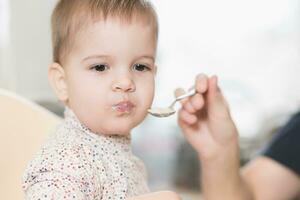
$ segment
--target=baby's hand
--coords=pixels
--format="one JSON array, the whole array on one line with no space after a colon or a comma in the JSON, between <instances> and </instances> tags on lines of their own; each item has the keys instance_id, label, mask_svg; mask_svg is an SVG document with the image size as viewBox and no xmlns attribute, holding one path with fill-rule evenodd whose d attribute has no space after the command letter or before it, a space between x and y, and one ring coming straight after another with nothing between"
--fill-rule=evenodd
<instances>
[{"instance_id":1,"label":"baby's hand","mask_svg":"<svg viewBox=\"0 0 300 200\"><path fill-rule=\"evenodd\" d=\"M228 105L218 86L218 81L216 76L208 77L203 74L197 76L195 84L195 88L197 92L194 96L188 98L181 101L183 107L179 110L178 117L178 122L186 138L198 153L201 159L213 159L223 154L227 147L232 145L237 146L237 130L231 118ZM181 89L177 89L175 93L176 96L182 95L185 92Z\"/></svg>"}]
</instances>

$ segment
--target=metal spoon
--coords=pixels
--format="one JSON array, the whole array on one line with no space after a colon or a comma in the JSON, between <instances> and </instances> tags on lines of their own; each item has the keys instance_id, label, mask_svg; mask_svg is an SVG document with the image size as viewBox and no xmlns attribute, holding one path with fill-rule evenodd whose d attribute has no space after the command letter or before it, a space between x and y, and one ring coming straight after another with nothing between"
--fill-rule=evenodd
<instances>
[{"instance_id":1,"label":"metal spoon","mask_svg":"<svg viewBox=\"0 0 300 200\"><path fill-rule=\"evenodd\" d=\"M176 112L174 108L174 106L176 102L193 95L196 94L196 90L193 88L185 94L182 95L176 98L171 104L171 105L165 108L152 108L148 109L148 113L156 117L167 117L174 114Z\"/></svg>"}]
</instances>

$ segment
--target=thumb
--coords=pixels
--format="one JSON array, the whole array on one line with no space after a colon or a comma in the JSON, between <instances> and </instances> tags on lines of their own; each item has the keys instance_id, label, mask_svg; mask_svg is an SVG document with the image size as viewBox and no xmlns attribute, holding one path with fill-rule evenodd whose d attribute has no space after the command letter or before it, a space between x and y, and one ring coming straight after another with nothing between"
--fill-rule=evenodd
<instances>
[{"instance_id":1,"label":"thumb","mask_svg":"<svg viewBox=\"0 0 300 200\"><path fill-rule=\"evenodd\" d=\"M177 97L182 95L186 93L184 89L182 88L177 88L174 93L174 96Z\"/></svg>"},{"instance_id":2,"label":"thumb","mask_svg":"<svg viewBox=\"0 0 300 200\"><path fill-rule=\"evenodd\" d=\"M176 98L186 93L186 91L182 88L177 88L174 93L174 95ZM183 99L179 102L184 103L186 99Z\"/></svg>"},{"instance_id":3,"label":"thumb","mask_svg":"<svg viewBox=\"0 0 300 200\"><path fill-rule=\"evenodd\" d=\"M208 108L207 113L210 118L226 118L230 117L228 105L218 85L218 77L216 76L212 76L209 80L208 92L207 96L207 100Z\"/></svg>"}]
</instances>

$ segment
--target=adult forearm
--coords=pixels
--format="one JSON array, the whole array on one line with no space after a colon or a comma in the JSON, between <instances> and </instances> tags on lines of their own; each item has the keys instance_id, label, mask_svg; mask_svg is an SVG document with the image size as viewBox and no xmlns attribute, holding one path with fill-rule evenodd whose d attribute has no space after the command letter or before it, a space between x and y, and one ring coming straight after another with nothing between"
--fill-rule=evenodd
<instances>
[{"instance_id":1,"label":"adult forearm","mask_svg":"<svg viewBox=\"0 0 300 200\"><path fill-rule=\"evenodd\" d=\"M221 153L224 153L216 158L208 160L202 159L202 161L200 157L201 163L201 181L203 193L206 200L220 200L218 199L227 200L251 200L253 199L249 191L247 186L244 182L240 174L239 154L237 149L231 146Z\"/></svg>"}]
</instances>

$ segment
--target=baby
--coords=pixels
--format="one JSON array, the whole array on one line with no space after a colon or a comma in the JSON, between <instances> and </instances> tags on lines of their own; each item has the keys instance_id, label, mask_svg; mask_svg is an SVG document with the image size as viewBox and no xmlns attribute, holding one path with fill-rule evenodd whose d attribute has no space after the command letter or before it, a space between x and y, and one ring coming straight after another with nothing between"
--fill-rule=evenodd
<instances>
[{"instance_id":1,"label":"baby","mask_svg":"<svg viewBox=\"0 0 300 200\"><path fill-rule=\"evenodd\" d=\"M59 100L65 104L66 108L64 121L49 138L29 165L24 174L23 181L23 187L27 199L33 200L42 199L104 199L123 199L148 193L145 168L142 162L132 154L130 143L130 131L143 121L147 114L147 110L153 102L156 69L155 62L158 32L158 24L155 11L149 2L141 0L60 0L56 6L52 16L53 64L49 66L49 81Z\"/></svg>"}]
</instances>

